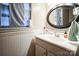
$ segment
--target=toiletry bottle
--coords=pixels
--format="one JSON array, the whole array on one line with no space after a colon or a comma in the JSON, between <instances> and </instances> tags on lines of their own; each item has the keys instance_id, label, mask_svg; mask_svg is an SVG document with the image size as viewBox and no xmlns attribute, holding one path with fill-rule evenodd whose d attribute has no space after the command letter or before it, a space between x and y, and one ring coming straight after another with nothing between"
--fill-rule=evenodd
<instances>
[{"instance_id":1,"label":"toiletry bottle","mask_svg":"<svg viewBox=\"0 0 79 59\"><path fill-rule=\"evenodd\" d=\"M67 38L67 32L65 30L64 37L65 38Z\"/></svg>"}]
</instances>

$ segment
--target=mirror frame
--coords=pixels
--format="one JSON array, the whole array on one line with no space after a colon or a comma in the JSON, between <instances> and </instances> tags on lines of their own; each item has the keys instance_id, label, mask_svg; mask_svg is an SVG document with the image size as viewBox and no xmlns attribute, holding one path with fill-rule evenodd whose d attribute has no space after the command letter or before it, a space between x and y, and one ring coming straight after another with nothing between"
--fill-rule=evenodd
<instances>
[{"instance_id":1,"label":"mirror frame","mask_svg":"<svg viewBox=\"0 0 79 59\"><path fill-rule=\"evenodd\" d=\"M48 13L47 14L47 18L46 18L49 25L55 28L61 29L66 28L68 28L71 24L71 22L65 26L60 26L60 27L53 24L49 21L49 17L52 12L53 11L58 8L61 7L70 7L74 8L75 7L71 4L69 5L58 5L54 8L50 9ZM72 19L74 19L73 17Z\"/></svg>"}]
</instances>

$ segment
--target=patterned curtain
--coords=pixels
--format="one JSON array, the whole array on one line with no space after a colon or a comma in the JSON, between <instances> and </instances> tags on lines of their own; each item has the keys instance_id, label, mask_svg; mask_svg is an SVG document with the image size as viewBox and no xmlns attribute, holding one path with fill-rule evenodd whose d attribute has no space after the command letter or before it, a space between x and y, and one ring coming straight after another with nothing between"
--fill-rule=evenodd
<instances>
[{"instance_id":1,"label":"patterned curtain","mask_svg":"<svg viewBox=\"0 0 79 59\"><path fill-rule=\"evenodd\" d=\"M10 24L11 22L11 26L23 26L24 24L23 20L24 22L24 4L22 3L11 3L9 6L10 12L10 17L11 15L10 19L11 18Z\"/></svg>"}]
</instances>

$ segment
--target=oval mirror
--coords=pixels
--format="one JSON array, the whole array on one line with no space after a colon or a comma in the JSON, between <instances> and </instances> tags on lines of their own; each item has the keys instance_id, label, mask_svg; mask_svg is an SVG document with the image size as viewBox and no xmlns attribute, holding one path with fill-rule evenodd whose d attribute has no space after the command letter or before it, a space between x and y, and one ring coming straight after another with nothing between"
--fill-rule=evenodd
<instances>
[{"instance_id":1,"label":"oval mirror","mask_svg":"<svg viewBox=\"0 0 79 59\"><path fill-rule=\"evenodd\" d=\"M47 20L48 24L56 28L66 28L70 26L72 21L74 20L73 9L74 8L71 3L70 5L68 4L69 5L65 4L61 4L63 5L58 5L54 8L53 8L48 12L47 16Z\"/></svg>"}]
</instances>

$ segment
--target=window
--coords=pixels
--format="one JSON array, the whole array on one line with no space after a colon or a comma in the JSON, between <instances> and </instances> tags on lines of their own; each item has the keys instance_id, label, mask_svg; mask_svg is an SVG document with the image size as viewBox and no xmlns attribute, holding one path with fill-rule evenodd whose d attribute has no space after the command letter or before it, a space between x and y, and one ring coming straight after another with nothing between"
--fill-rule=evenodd
<instances>
[{"instance_id":1,"label":"window","mask_svg":"<svg viewBox=\"0 0 79 59\"><path fill-rule=\"evenodd\" d=\"M31 15L31 4L29 3L9 3L11 4L7 3L0 3L0 27L28 27L30 22L29 22L31 17L30 13Z\"/></svg>"},{"instance_id":2,"label":"window","mask_svg":"<svg viewBox=\"0 0 79 59\"><path fill-rule=\"evenodd\" d=\"M0 4L0 27L5 26L9 26L9 5L7 4Z\"/></svg>"}]
</instances>

